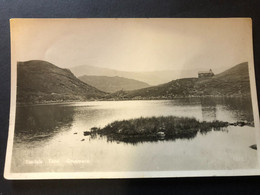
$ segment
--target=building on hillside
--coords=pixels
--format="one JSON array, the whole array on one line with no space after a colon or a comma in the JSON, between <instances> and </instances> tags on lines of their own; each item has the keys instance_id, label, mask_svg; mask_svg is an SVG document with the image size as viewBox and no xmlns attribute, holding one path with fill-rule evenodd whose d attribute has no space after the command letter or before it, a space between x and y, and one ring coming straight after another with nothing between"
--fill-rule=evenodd
<instances>
[{"instance_id":1,"label":"building on hillside","mask_svg":"<svg viewBox=\"0 0 260 195\"><path fill-rule=\"evenodd\" d=\"M213 71L211 69L208 71L199 71L198 74L198 78L207 78L215 76L214 75Z\"/></svg>"}]
</instances>

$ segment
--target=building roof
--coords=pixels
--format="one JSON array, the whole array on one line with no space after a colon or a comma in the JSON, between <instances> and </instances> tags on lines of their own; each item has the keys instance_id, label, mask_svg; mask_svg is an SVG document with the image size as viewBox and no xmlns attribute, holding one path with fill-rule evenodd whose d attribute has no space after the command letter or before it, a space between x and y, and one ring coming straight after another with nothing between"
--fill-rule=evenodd
<instances>
[{"instance_id":1,"label":"building roof","mask_svg":"<svg viewBox=\"0 0 260 195\"><path fill-rule=\"evenodd\" d=\"M198 73L200 74L205 73L213 73L209 71L199 71Z\"/></svg>"},{"instance_id":2,"label":"building roof","mask_svg":"<svg viewBox=\"0 0 260 195\"><path fill-rule=\"evenodd\" d=\"M208 71L200 71L197 73L202 74L213 73L211 69Z\"/></svg>"}]
</instances>

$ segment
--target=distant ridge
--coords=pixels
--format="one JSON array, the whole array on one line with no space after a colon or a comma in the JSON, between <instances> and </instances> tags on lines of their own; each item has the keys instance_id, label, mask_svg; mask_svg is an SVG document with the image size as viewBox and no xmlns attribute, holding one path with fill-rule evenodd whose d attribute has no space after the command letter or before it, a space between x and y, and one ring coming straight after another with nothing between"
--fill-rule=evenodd
<instances>
[{"instance_id":1,"label":"distant ridge","mask_svg":"<svg viewBox=\"0 0 260 195\"><path fill-rule=\"evenodd\" d=\"M81 81L72 74L70 70L60 68L48 62L44 61L36 60L31 60L33 61L19 62L17 64L17 102L22 103L34 103L65 101L81 101L85 100L98 99L103 97L107 94Z\"/></svg>"},{"instance_id":2,"label":"distant ridge","mask_svg":"<svg viewBox=\"0 0 260 195\"><path fill-rule=\"evenodd\" d=\"M106 68L84 65L85 66L80 66L74 67L70 69L73 73L74 75L78 77L86 75L93 76L101 76L116 77L114 76L122 77L130 79L132 79L144 82L150 85L156 85L168 82L174 79L176 75L174 71L169 70L165 71L154 71L138 72L122 71Z\"/></svg>"},{"instance_id":3,"label":"distant ridge","mask_svg":"<svg viewBox=\"0 0 260 195\"><path fill-rule=\"evenodd\" d=\"M132 90L139 89L149 87L151 86L146 83L132 79L125 78L116 76L115 77L101 76L93 76L85 75L78 78L80 79L80 80L90 85L95 87L100 90L103 91L111 93L121 90Z\"/></svg>"},{"instance_id":4,"label":"distant ridge","mask_svg":"<svg viewBox=\"0 0 260 195\"><path fill-rule=\"evenodd\" d=\"M179 79L163 84L151 87L146 87L148 84L131 79L129 79L118 77L96 76L91 76L81 77L81 79L85 78L92 82L91 85L87 84L75 77L70 70L60 68L46 61L32 60L33 61L22 62L18 62L17 67L17 103L37 103L52 102L75 101L98 100L126 100L139 99L172 99L180 97L217 96L250 96L250 83L249 78L248 63L246 62L239 64L225 71L210 78L185 78ZM92 86L93 85L104 88L108 91L112 91L121 90L114 93L109 94ZM125 90L126 85L129 89L133 83L135 87L139 87L142 89L129 90ZM113 85L109 86L112 82Z\"/></svg>"},{"instance_id":5,"label":"distant ridge","mask_svg":"<svg viewBox=\"0 0 260 195\"><path fill-rule=\"evenodd\" d=\"M129 91L121 91L110 95L110 98L115 99L172 99L178 97L206 96L246 96L250 95L250 83L249 78L248 63L244 62L233 67L225 71L210 78L186 78L174 80L170 82L160 85L152 87L137 90Z\"/></svg>"}]
</instances>

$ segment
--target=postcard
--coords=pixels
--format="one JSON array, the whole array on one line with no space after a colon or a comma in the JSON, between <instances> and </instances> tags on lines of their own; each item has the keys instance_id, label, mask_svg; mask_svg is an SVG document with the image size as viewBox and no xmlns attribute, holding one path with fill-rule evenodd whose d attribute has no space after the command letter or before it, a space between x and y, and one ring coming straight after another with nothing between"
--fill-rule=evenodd
<instances>
[{"instance_id":1,"label":"postcard","mask_svg":"<svg viewBox=\"0 0 260 195\"><path fill-rule=\"evenodd\" d=\"M93 18L91 19L10 19L11 45L11 99L9 132L4 177L8 179L38 179L127 178L182 177L260 175L259 161L259 117L253 57L252 22L250 18L194 18L190 19L158 18Z\"/></svg>"}]
</instances>

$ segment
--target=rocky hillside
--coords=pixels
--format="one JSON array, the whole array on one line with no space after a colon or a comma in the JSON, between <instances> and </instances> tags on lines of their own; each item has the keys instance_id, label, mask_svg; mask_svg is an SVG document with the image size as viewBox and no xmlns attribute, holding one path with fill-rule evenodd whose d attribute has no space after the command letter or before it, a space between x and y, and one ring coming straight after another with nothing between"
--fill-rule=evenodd
<instances>
[{"instance_id":1,"label":"rocky hillside","mask_svg":"<svg viewBox=\"0 0 260 195\"><path fill-rule=\"evenodd\" d=\"M232 68L225 71L210 78L186 78L174 80L168 83L152 87L131 91L120 91L116 93L110 95L110 98L115 99L171 99L177 97L200 96L246 96L250 94L250 85L249 78L248 63L247 62L236 65Z\"/></svg>"},{"instance_id":2,"label":"rocky hillside","mask_svg":"<svg viewBox=\"0 0 260 195\"><path fill-rule=\"evenodd\" d=\"M116 77L100 76L93 76L85 75L78 78L80 79L80 80L102 91L108 92L109 93L113 93L120 90L134 90L143 88L150 87L147 83L132 79L128 79L126 78L115 76Z\"/></svg>"},{"instance_id":3,"label":"rocky hillside","mask_svg":"<svg viewBox=\"0 0 260 195\"><path fill-rule=\"evenodd\" d=\"M32 60L33 61L22 62L18 62L17 67L17 102L22 103L38 103L56 101L78 101L95 99L99 99L104 97L107 94L81 81L72 74L70 70L60 68L46 61Z\"/></svg>"},{"instance_id":4,"label":"rocky hillside","mask_svg":"<svg viewBox=\"0 0 260 195\"><path fill-rule=\"evenodd\" d=\"M198 94L207 95L214 95L241 96L250 94L250 83L249 76L248 63L244 62L233 67L219 74L214 76L212 79L198 80L198 82L196 82L195 89L196 89Z\"/></svg>"}]
</instances>

